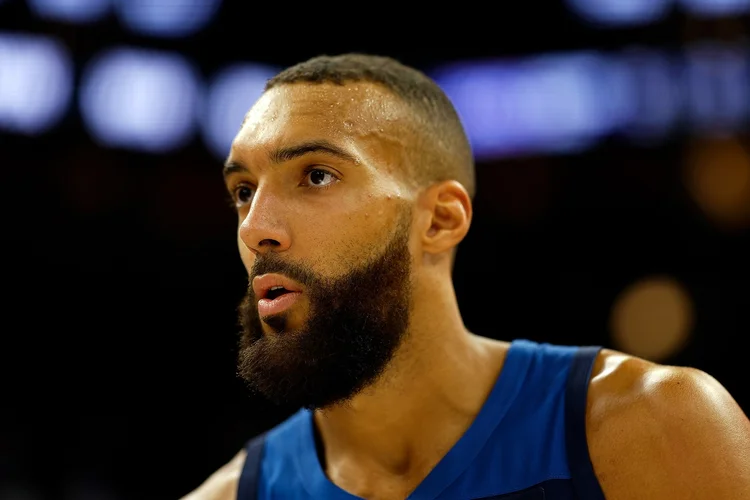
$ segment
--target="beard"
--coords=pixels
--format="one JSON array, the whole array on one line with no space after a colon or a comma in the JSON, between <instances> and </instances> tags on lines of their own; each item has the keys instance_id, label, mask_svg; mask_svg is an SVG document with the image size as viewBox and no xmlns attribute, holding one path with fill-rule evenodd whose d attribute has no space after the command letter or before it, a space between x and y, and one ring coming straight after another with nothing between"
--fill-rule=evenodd
<instances>
[{"instance_id":1,"label":"beard","mask_svg":"<svg viewBox=\"0 0 750 500\"><path fill-rule=\"evenodd\" d=\"M373 256L337 279L321 277L308 267L286 261L274 252L257 256L249 275L250 281L256 276L268 273L283 274L303 285L310 304L308 318L299 329L288 329L288 311L260 319L256 298L250 286L239 307L240 339L239 344L238 373L251 390L276 404L312 409L325 408L346 402L379 379L403 342L408 328L411 306L411 257L408 246L411 213L404 213L392 238L381 253ZM274 331L274 335L263 334L262 321Z\"/></svg>"}]
</instances>

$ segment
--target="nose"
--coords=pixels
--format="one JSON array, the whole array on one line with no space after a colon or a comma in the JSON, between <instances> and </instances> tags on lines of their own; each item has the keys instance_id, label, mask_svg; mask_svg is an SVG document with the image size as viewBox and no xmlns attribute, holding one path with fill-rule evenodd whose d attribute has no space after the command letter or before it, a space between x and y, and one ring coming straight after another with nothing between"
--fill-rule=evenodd
<instances>
[{"instance_id":1,"label":"nose","mask_svg":"<svg viewBox=\"0 0 750 500\"><path fill-rule=\"evenodd\" d=\"M241 240L250 251L257 255L272 252L281 252L287 250L291 243L289 232L284 220L284 201L270 192L258 189L253 197L250 207L239 228L239 236Z\"/></svg>"}]
</instances>

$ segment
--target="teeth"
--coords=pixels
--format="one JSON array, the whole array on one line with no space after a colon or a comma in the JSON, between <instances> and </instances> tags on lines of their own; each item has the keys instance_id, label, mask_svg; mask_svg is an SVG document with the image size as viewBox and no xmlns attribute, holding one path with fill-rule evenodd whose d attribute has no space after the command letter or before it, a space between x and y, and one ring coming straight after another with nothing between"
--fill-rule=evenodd
<instances>
[{"instance_id":1,"label":"teeth","mask_svg":"<svg viewBox=\"0 0 750 500\"><path fill-rule=\"evenodd\" d=\"M280 290L278 289L282 289L285 287L281 286L275 286L269 289L271 291Z\"/></svg>"}]
</instances>

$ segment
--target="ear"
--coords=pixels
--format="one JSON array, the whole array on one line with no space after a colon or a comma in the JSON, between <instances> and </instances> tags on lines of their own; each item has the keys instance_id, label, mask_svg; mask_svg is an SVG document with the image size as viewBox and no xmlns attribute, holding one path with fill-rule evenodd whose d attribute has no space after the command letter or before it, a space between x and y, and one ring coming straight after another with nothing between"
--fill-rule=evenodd
<instances>
[{"instance_id":1,"label":"ear","mask_svg":"<svg viewBox=\"0 0 750 500\"><path fill-rule=\"evenodd\" d=\"M472 203L469 195L463 185L456 181L450 180L431 185L422 193L420 206L425 210L425 229L422 235L422 244L424 251L433 254L449 252L461 242L468 232L472 217Z\"/></svg>"}]
</instances>

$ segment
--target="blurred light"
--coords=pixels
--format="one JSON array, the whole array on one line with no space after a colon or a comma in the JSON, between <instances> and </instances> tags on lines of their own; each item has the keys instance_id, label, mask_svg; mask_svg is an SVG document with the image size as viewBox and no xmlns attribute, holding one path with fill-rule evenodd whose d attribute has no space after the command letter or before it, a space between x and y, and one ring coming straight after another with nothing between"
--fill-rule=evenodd
<instances>
[{"instance_id":1,"label":"blurred light","mask_svg":"<svg viewBox=\"0 0 750 500\"><path fill-rule=\"evenodd\" d=\"M719 132L740 130L750 122L750 56L747 46L700 42L687 48L684 57L672 56L660 51L635 47L627 49L619 54L585 53L548 55L503 62L461 62L437 68L431 75L451 99L461 117L477 159L522 155L526 153L556 153L579 152L611 134L622 134L636 141L652 141L661 138L686 122L700 132Z\"/></svg>"},{"instance_id":2,"label":"blurred light","mask_svg":"<svg viewBox=\"0 0 750 500\"><path fill-rule=\"evenodd\" d=\"M98 21L108 13L110 6L110 0L29 0L29 5L33 13L43 18L52 19L72 23L87 23Z\"/></svg>"},{"instance_id":3,"label":"blurred light","mask_svg":"<svg viewBox=\"0 0 750 500\"><path fill-rule=\"evenodd\" d=\"M612 26L643 25L655 22L663 17L670 6L670 0L567 0L570 7L590 23Z\"/></svg>"},{"instance_id":4,"label":"blurred light","mask_svg":"<svg viewBox=\"0 0 750 500\"><path fill-rule=\"evenodd\" d=\"M730 228L737 227L742 228L750 224L750 155L734 138L710 138L696 139L689 152L685 179L688 189L702 210L715 222Z\"/></svg>"},{"instance_id":5,"label":"blurred light","mask_svg":"<svg viewBox=\"0 0 750 500\"><path fill-rule=\"evenodd\" d=\"M262 94L266 81L277 73L278 69L267 66L255 64L237 64L224 69L217 74L210 85L207 99L204 104L201 120L204 141L213 154L222 161L227 157L232 141L239 130L245 114Z\"/></svg>"},{"instance_id":6,"label":"blurred light","mask_svg":"<svg viewBox=\"0 0 750 500\"><path fill-rule=\"evenodd\" d=\"M163 37L178 37L190 35L205 27L211 20L221 5L221 0L117 0L116 4L120 18L129 29L140 34Z\"/></svg>"},{"instance_id":7,"label":"blurred light","mask_svg":"<svg viewBox=\"0 0 750 500\"><path fill-rule=\"evenodd\" d=\"M613 61L591 54L564 54L537 57L510 63L458 63L439 68L431 75L452 101L462 119L477 158L529 152L569 152L584 149L601 136L617 129L631 113L632 99L625 74Z\"/></svg>"},{"instance_id":8,"label":"blurred light","mask_svg":"<svg viewBox=\"0 0 750 500\"><path fill-rule=\"evenodd\" d=\"M750 113L750 66L747 61L750 56L746 47L742 47L703 43L689 48L687 56L686 77L688 87L689 113L693 126L701 130L721 131L735 129L745 121Z\"/></svg>"},{"instance_id":9,"label":"blurred light","mask_svg":"<svg viewBox=\"0 0 750 500\"><path fill-rule=\"evenodd\" d=\"M693 14L703 16L729 16L747 13L750 9L750 0L680 0L684 9Z\"/></svg>"},{"instance_id":10,"label":"blurred light","mask_svg":"<svg viewBox=\"0 0 750 500\"><path fill-rule=\"evenodd\" d=\"M632 138L638 140L661 138L677 125L682 109L683 97L675 78L678 74L676 65L665 54L642 48L633 48L627 50L622 54L621 59L627 70L629 80L632 87L633 111L623 132Z\"/></svg>"},{"instance_id":11,"label":"blurred light","mask_svg":"<svg viewBox=\"0 0 750 500\"><path fill-rule=\"evenodd\" d=\"M190 139L195 126L195 111L200 91L198 77L194 69L180 56L168 53L124 48L117 48L104 53L90 63L83 75L80 91L81 112L88 130L94 137L105 145L129 148L151 152L164 152L182 146Z\"/></svg>"},{"instance_id":12,"label":"blurred light","mask_svg":"<svg viewBox=\"0 0 750 500\"><path fill-rule=\"evenodd\" d=\"M651 361L660 362L676 354L687 343L694 322L694 306L684 287L673 279L666 277L652 277L635 283L624 290L617 298L611 313L611 331L616 349Z\"/></svg>"},{"instance_id":13,"label":"blurred light","mask_svg":"<svg viewBox=\"0 0 750 500\"><path fill-rule=\"evenodd\" d=\"M44 132L58 122L63 116L71 101L74 75L71 61L67 50L59 43L53 39L34 35L0 33L0 113L0 127L15 132L32 135Z\"/></svg>"}]
</instances>

